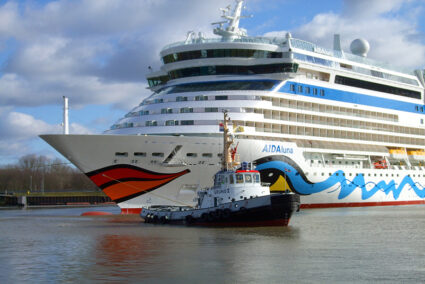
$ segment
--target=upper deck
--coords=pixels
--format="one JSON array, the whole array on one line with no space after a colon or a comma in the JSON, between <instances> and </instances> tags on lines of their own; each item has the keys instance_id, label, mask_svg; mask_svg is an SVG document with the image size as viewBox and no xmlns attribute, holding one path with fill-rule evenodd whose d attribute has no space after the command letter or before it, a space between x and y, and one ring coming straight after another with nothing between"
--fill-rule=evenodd
<instances>
[{"instance_id":1,"label":"upper deck","mask_svg":"<svg viewBox=\"0 0 425 284\"><path fill-rule=\"evenodd\" d=\"M425 85L424 71L412 71L375 60L366 57L367 52L358 52L352 49L352 53L346 52L341 49L339 36L335 35L333 49L325 48L304 40L293 38L289 32L283 37L256 37L248 36L246 30L239 27L244 0L236 0L236 4L231 12L230 6L222 9L224 20L213 24L218 25L214 30L215 34L221 36L216 38L206 38L203 33L188 32L186 40L169 44L161 50L160 55L163 63L161 70L147 75L148 83L154 92L166 86L194 81L205 78L201 76L230 75L242 76L249 75L266 75L273 79L277 78L276 74L289 73L296 73L299 64L306 68L321 69L326 68L325 72L344 73L350 72L355 76L369 76L374 84L389 84L397 88L399 83L408 88L412 87L418 92L422 92ZM354 40L366 43L368 51L369 45L365 40Z\"/></svg>"},{"instance_id":2,"label":"upper deck","mask_svg":"<svg viewBox=\"0 0 425 284\"><path fill-rule=\"evenodd\" d=\"M160 52L161 56L164 56L171 53L179 48L184 47L189 50L191 49L196 50L213 44L217 46L222 45L227 45L232 44L241 46L241 45L251 44L251 46L256 46L252 44L274 45L282 49L294 48L314 53L320 55L324 55L335 58L336 60L341 59L353 62L393 71L400 73L411 75L415 75L413 71L376 60L364 57L350 53L326 48L304 40L294 38L276 37L250 37L245 37L228 39L218 38L192 38L189 40L172 43L164 47Z\"/></svg>"}]
</instances>

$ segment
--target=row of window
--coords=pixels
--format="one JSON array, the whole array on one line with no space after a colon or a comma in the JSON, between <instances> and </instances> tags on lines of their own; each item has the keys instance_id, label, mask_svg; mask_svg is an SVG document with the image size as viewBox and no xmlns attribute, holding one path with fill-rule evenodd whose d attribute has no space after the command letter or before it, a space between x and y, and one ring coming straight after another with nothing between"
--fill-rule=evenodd
<instances>
[{"instance_id":1,"label":"row of window","mask_svg":"<svg viewBox=\"0 0 425 284\"><path fill-rule=\"evenodd\" d=\"M347 69L354 72L371 76L379 78L382 78L394 81L408 84L418 86L418 82L416 80L383 72L373 70L356 66L340 63L329 60L324 59L294 52L293 54L295 59L301 60L305 62L308 62L325 66L330 67L336 68L340 67L344 69Z\"/></svg>"},{"instance_id":2,"label":"row of window","mask_svg":"<svg viewBox=\"0 0 425 284\"><path fill-rule=\"evenodd\" d=\"M325 93L324 89L320 89L308 86L298 85L297 86L294 84L290 84L290 91L294 93L302 93L309 94L318 95L320 91L320 96L324 96L325 94Z\"/></svg>"},{"instance_id":3,"label":"row of window","mask_svg":"<svg viewBox=\"0 0 425 284\"><path fill-rule=\"evenodd\" d=\"M256 173L255 174L251 174L245 173L246 174L237 173L234 175L230 175L226 176L218 175L215 177L214 184L215 186L219 186L222 184L234 184L253 183L260 183L260 174ZM227 176L228 177L230 178L228 180Z\"/></svg>"},{"instance_id":4,"label":"row of window","mask_svg":"<svg viewBox=\"0 0 425 284\"><path fill-rule=\"evenodd\" d=\"M114 124L111 128L111 130L119 129L124 128L140 127L143 126L149 127L156 126L160 126L160 124L155 120L148 120L150 121L145 121L144 126L139 123L136 124L132 122L130 123ZM166 122L161 125L170 126L176 126L180 125L182 126L193 125L195 124L194 120L167 120Z\"/></svg>"},{"instance_id":5,"label":"row of window","mask_svg":"<svg viewBox=\"0 0 425 284\"><path fill-rule=\"evenodd\" d=\"M418 112L422 112L423 114L424 110L424 106L423 105L421 106L416 105L415 108L416 111Z\"/></svg>"},{"instance_id":6,"label":"row of window","mask_svg":"<svg viewBox=\"0 0 425 284\"><path fill-rule=\"evenodd\" d=\"M300 122L304 123L317 124L329 126L334 126L354 128L372 130L384 131L398 133L412 134L421 135L425 135L425 130L422 128L417 128L400 126L392 124L387 124L371 122L337 118L333 117L322 116L306 114L302 113L292 113L285 111L273 111L266 109L254 109L255 113L263 114L265 119L273 119L287 121Z\"/></svg>"},{"instance_id":7,"label":"row of window","mask_svg":"<svg viewBox=\"0 0 425 284\"><path fill-rule=\"evenodd\" d=\"M158 94L169 94L187 92L197 92L220 91L243 90L270 90L279 82L272 80L257 80L253 81L232 81L210 82L194 83L182 84L164 88Z\"/></svg>"},{"instance_id":8,"label":"row of window","mask_svg":"<svg viewBox=\"0 0 425 284\"><path fill-rule=\"evenodd\" d=\"M290 41L292 46L296 48L302 49L308 51L327 55L333 57L348 59L348 60L363 64L380 67L386 69L392 70L403 73L403 71L393 67L387 65L368 58L361 57L353 54L347 53L342 53L341 51L331 50L324 48L318 46L312 43L297 39L291 37ZM402 77L384 73L382 73L383 78L393 80L418 86L418 82L409 78ZM352 70L355 72L371 75L377 77L381 77L381 73L373 70L357 67L353 67L358 70ZM342 68L346 68L348 69L351 67L348 65L340 64ZM378 72L373 74L372 72Z\"/></svg>"},{"instance_id":9,"label":"row of window","mask_svg":"<svg viewBox=\"0 0 425 284\"><path fill-rule=\"evenodd\" d=\"M128 157L130 153L126 152L115 152L115 156L118 157ZM145 152L134 152L133 155L135 157L147 157L147 153ZM164 153L162 152L154 152L150 154L153 157L164 157ZM214 154L210 153L202 153L201 156L203 158L212 158ZM198 157L198 153L188 153L187 152L186 157L192 158L196 158ZM216 156L220 158L223 155L220 153Z\"/></svg>"},{"instance_id":10,"label":"row of window","mask_svg":"<svg viewBox=\"0 0 425 284\"><path fill-rule=\"evenodd\" d=\"M198 50L176 53L171 54L167 55L162 58L164 64L172 63L179 61L196 59L207 58L239 57L242 58L283 58L283 52L275 52L263 50L237 49L210 49L208 50Z\"/></svg>"},{"instance_id":11,"label":"row of window","mask_svg":"<svg viewBox=\"0 0 425 284\"><path fill-rule=\"evenodd\" d=\"M176 126L180 125L185 126L190 125L194 125L194 120L180 120L182 121L174 120L169 120L165 121L165 126ZM146 121L145 123L145 126L149 127L150 126L158 126L158 122L154 120L150 121Z\"/></svg>"},{"instance_id":12,"label":"row of window","mask_svg":"<svg viewBox=\"0 0 425 284\"><path fill-rule=\"evenodd\" d=\"M215 113L223 111L225 109L231 112L240 112L251 113L255 111L250 108L223 108L213 107L197 108L193 109L192 107L186 107L178 109L167 108L161 109L161 114L189 113ZM142 126L138 123L128 122L118 123L113 125L110 129L116 129L125 128L138 127ZM149 111L141 111L139 112L133 112L129 113L124 117L129 117L142 116L150 114L156 114L155 112L149 113ZM144 126L156 126L161 125L155 120L147 122ZM179 125L178 121L174 124L170 121L167 120L164 125L168 126L173 125ZM211 123L216 124L216 121L210 121ZM180 124L183 125L194 125L192 124Z\"/></svg>"},{"instance_id":13,"label":"row of window","mask_svg":"<svg viewBox=\"0 0 425 284\"><path fill-rule=\"evenodd\" d=\"M375 177L379 177L377 176L384 177L396 177L394 176L398 177L401 175L399 174L391 174L385 173L387 174L379 173L381 174L373 173L368 173L367 176L370 177L374 176ZM366 176L366 174L362 173L356 173L355 176ZM413 174L412 176L415 177L425 177L425 175L423 175L417 174L419 175ZM348 173L347 177L348 176L353 176L353 173ZM325 172L321 172L321 176L325 176ZM334 173L329 173L327 174L331 177ZM339 173L335 173L335 175L339 177ZM346 176L345 172L340 175L345 176ZM317 172L314 172L314 175L317 175ZM408 177L409 176L411 176L409 173ZM400 176L404 176L403 174Z\"/></svg>"},{"instance_id":14,"label":"row of window","mask_svg":"<svg viewBox=\"0 0 425 284\"><path fill-rule=\"evenodd\" d=\"M300 126L282 125L262 123L255 123L255 131L260 132L283 134L288 134L300 136L311 136L327 138L334 138L366 141L379 142L391 143L398 144L421 145L425 145L425 139L409 137L403 137L395 135L375 134L369 133L355 132L342 130L326 129L317 128Z\"/></svg>"},{"instance_id":15,"label":"row of window","mask_svg":"<svg viewBox=\"0 0 425 284\"><path fill-rule=\"evenodd\" d=\"M398 116L390 113L386 113L370 111L363 110L355 108L350 108L342 107L334 105L329 105L307 102L299 101L291 99L292 100L282 98L268 97L262 97L262 100L271 101L273 106L290 108L311 111L319 112L324 113L330 113L350 116L359 117L369 118L373 119L390 121L397 122L398 120Z\"/></svg>"},{"instance_id":16,"label":"row of window","mask_svg":"<svg viewBox=\"0 0 425 284\"><path fill-rule=\"evenodd\" d=\"M239 100L259 100L260 98L259 96L245 95L241 96L241 95L232 96L222 95L212 96L201 95L193 97L183 96L178 96L174 99L175 98L166 99L164 102L164 99L158 99L150 100L148 99L138 106L168 102L184 102L193 100L196 101L217 100L226 100L230 99ZM141 113L139 114L136 115L146 115ZM129 115L132 116L136 116L134 115Z\"/></svg>"},{"instance_id":17,"label":"row of window","mask_svg":"<svg viewBox=\"0 0 425 284\"><path fill-rule=\"evenodd\" d=\"M356 168L371 168L371 163L368 161L361 163L358 161L354 162L352 160L350 165L350 161L344 161L338 160L340 161L330 160L325 160L323 164L321 160L311 160L310 162L310 166L315 167L330 167L328 166L335 167ZM421 162L416 162L416 166L412 164L413 167L408 167L405 162L406 161L400 160L393 160L391 164L386 168L390 169L394 169L397 170L401 168L406 169L404 168L409 168L413 169L422 170L424 169ZM350 177L353 174L349 173ZM377 176L376 172L374 176ZM371 176L370 172L368 175ZM385 175L388 177L388 174ZM385 168L381 168L379 169L383 169ZM324 175L323 172L322 175ZM391 175L394 176L394 174ZM374 161L373 164L375 163ZM421 168L416 168L419 167ZM424 176L425 178L425 173Z\"/></svg>"},{"instance_id":18,"label":"row of window","mask_svg":"<svg viewBox=\"0 0 425 284\"><path fill-rule=\"evenodd\" d=\"M396 87L366 81L337 75L335 78L335 83L353 87L361 88L376 91L397 95L411 98L420 99L421 97L421 93L417 91L414 91Z\"/></svg>"},{"instance_id":19,"label":"row of window","mask_svg":"<svg viewBox=\"0 0 425 284\"><path fill-rule=\"evenodd\" d=\"M147 79L148 81L149 87L153 87L164 84L169 81L169 77L168 74L166 75L156 77L152 77Z\"/></svg>"},{"instance_id":20,"label":"row of window","mask_svg":"<svg viewBox=\"0 0 425 284\"><path fill-rule=\"evenodd\" d=\"M283 73L288 72L292 73L296 73L298 68L298 64L294 63L286 63L282 64L255 65L251 66L238 66L226 65L194 67L175 70L169 72L170 79L176 79L180 78L197 76L214 75L251 75L260 74Z\"/></svg>"}]
</instances>

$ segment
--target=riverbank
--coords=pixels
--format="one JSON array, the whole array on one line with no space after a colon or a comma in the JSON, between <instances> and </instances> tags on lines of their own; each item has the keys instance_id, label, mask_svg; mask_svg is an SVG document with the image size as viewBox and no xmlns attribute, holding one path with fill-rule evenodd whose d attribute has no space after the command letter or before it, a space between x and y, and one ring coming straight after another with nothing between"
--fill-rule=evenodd
<instances>
[{"instance_id":1,"label":"riverbank","mask_svg":"<svg viewBox=\"0 0 425 284\"><path fill-rule=\"evenodd\" d=\"M86 205L88 206L102 204L102 205L109 204L115 204L111 199L102 192L50 192L46 193L40 193L20 194L0 195L0 207L14 207L27 206L31 207L36 206L66 206L75 205L79 206Z\"/></svg>"}]
</instances>

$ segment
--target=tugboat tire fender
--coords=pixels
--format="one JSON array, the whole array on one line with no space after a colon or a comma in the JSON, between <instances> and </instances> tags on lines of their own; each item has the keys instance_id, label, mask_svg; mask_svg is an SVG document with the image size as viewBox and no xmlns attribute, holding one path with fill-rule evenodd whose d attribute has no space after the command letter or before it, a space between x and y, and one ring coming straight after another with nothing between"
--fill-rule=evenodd
<instances>
[{"instance_id":1,"label":"tugboat tire fender","mask_svg":"<svg viewBox=\"0 0 425 284\"><path fill-rule=\"evenodd\" d=\"M217 209L215 212L215 215L216 219L220 219L219 220L223 219L223 211L221 209Z\"/></svg>"},{"instance_id":2,"label":"tugboat tire fender","mask_svg":"<svg viewBox=\"0 0 425 284\"><path fill-rule=\"evenodd\" d=\"M207 213L203 213L201 216L201 220L205 222L206 221L208 221L208 214Z\"/></svg>"},{"instance_id":3,"label":"tugboat tire fender","mask_svg":"<svg viewBox=\"0 0 425 284\"><path fill-rule=\"evenodd\" d=\"M227 208L223 210L222 213L223 219L226 219L230 217L231 211L231 210Z\"/></svg>"},{"instance_id":4,"label":"tugboat tire fender","mask_svg":"<svg viewBox=\"0 0 425 284\"><path fill-rule=\"evenodd\" d=\"M187 224L189 224L193 223L194 220L192 216L191 215L187 215L185 218Z\"/></svg>"},{"instance_id":5,"label":"tugboat tire fender","mask_svg":"<svg viewBox=\"0 0 425 284\"><path fill-rule=\"evenodd\" d=\"M158 223L159 219L157 215L154 215L152 221L154 223Z\"/></svg>"},{"instance_id":6,"label":"tugboat tire fender","mask_svg":"<svg viewBox=\"0 0 425 284\"><path fill-rule=\"evenodd\" d=\"M210 213L209 211L208 217L208 221L215 221L217 218L216 212L215 211L211 211Z\"/></svg>"}]
</instances>

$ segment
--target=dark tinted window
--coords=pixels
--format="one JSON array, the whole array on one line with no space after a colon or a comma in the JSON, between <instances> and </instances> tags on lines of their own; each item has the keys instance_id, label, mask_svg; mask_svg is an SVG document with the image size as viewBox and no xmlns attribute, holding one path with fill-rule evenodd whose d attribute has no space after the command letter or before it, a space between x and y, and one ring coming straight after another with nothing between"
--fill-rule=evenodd
<instances>
[{"instance_id":1,"label":"dark tinted window","mask_svg":"<svg viewBox=\"0 0 425 284\"><path fill-rule=\"evenodd\" d=\"M372 90L402 96L419 99L421 98L421 93L416 91L408 90L391 86L371 82L350 78L337 75L335 78L335 83L349 86Z\"/></svg>"},{"instance_id":2,"label":"dark tinted window","mask_svg":"<svg viewBox=\"0 0 425 284\"><path fill-rule=\"evenodd\" d=\"M169 72L170 79L175 79L179 78L196 76L215 75L232 75L236 74L241 75L267 74L274 73L283 73L285 72L296 73L298 68L298 64L294 63L284 63L282 64L270 64L264 65L242 66L230 66L226 65L220 66L210 66L194 67L175 70Z\"/></svg>"},{"instance_id":3,"label":"dark tinted window","mask_svg":"<svg viewBox=\"0 0 425 284\"><path fill-rule=\"evenodd\" d=\"M189 92L215 91L230 90L270 90L279 82L275 81L227 81L223 82L216 82L194 83L178 85L167 88L162 91L163 94L167 94Z\"/></svg>"},{"instance_id":4,"label":"dark tinted window","mask_svg":"<svg viewBox=\"0 0 425 284\"><path fill-rule=\"evenodd\" d=\"M209 50L199 50L176 53L167 55L162 58L164 63L165 64L174 62L179 61L195 59L204 58L234 57L251 58L282 58L282 52L276 52L261 50L237 49L213 49Z\"/></svg>"}]
</instances>

